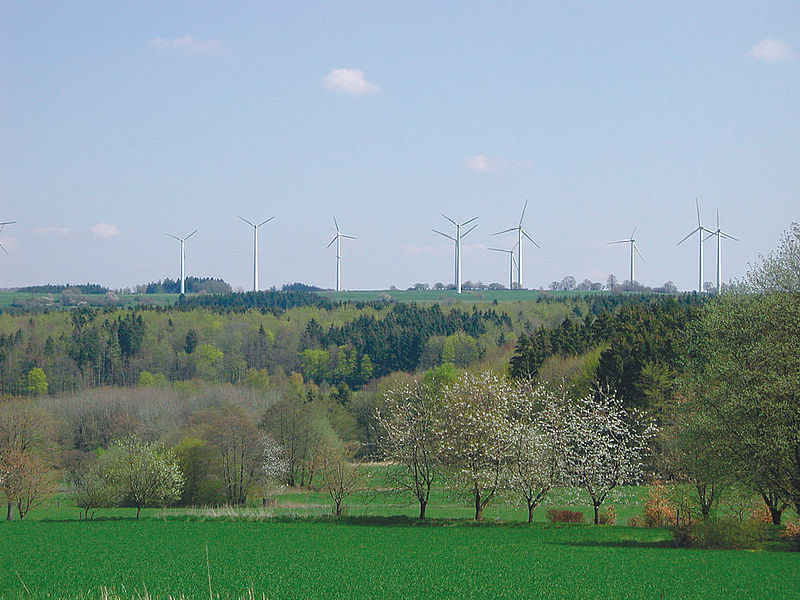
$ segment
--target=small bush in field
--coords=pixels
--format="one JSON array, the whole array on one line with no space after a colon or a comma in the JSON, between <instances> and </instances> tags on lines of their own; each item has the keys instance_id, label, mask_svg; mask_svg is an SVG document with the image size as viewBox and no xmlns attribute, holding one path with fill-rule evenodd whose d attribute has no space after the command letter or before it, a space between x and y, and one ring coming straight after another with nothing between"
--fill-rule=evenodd
<instances>
[{"instance_id":1,"label":"small bush in field","mask_svg":"<svg viewBox=\"0 0 800 600\"><path fill-rule=\"evenodd\" d=\"M608 525L616 525L617 519L615 509L613 505L610 505L604 510L599 513L599 524Z\"/></svg>"},{"instance_id":2,"label":"small bush in field","mask_svg":"<svg viewBox=\"0 0 800 600\"><path fill-rule=\"evenodd\" d=\"M567 523L584 523L584 517L583 513L575 511L551 509L547 513L548 520L552 522Z\"/></svg>"},{"instance_id":3,"label":"small bush in field","mask_svg":"<svg viewBox=\"0 0 800 600\"><path fill-rule=\"evenodd\" d=\"M627 527L645 527L646 525L643 515L635 515L629 518L627 522Z\"/></svg>"},{"instance_id":4,"label":"small bush in field","mask_svg":"<svg viewBox=\"0 0 800 600\"><path fill-rule=\"evenodd\" d=\"M673 503L669 501L666 487L660 482L656 481L648 487L648 496L644 506L643 515L645 525L649 527L666 527L675 523L676 519L676 509Z\"/></svg>"},{"instance_id":5,"label":"small bush in field","mask_svg":"<svg viewBox=\"0 0 800 600\"><path fill-rule=\"evenodd\" d=\"M754 520L742 521L732 517L724 517L719 519L707 519L679 525L673 529L676 543L679 547L692 548L715 549L753 549L760 548L766 540L766 524Z\"/></svg>"},{"instance_id":6,"label":"small bush in field","mask_svg":"<svg viewBox=\"0 0 800 600\"><path fill-rule=\"evenodd\" d=\"M791 521L786 523L782 532L780 536L791 542L796 549L800 550L800 524Z\"/></svg>"}]
</instances>

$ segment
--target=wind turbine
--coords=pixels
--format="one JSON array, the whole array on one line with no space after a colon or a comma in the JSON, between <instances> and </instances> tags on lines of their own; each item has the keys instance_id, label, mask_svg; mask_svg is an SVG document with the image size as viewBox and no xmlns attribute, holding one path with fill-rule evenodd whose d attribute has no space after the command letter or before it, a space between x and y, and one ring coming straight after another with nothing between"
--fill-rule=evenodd
<instances>
[{"instance_id":1,"label":"wind turbine","mask_svg":"<svg viewBox=\"0 0 800 600\"><path fill-rule=\"evenodd\" d=\"M716 280L717 284L716 288L716 292L718 295L721 291L722 276L721 271L721 239L724 238L738 241L736 238L720 229L719 216L719 212L717 209L716 218L716 230L712 232L705 238L704 242L715 236L717 237L716 276Z\"/></svg>"},{"instance_id":2,"label":"wind turbine","mask_svg":"<svg viewBox=\"0 0 800 600\"><path fill-rule=\"evenodd\" d=\"M7 225L16 223L16 221L9 221L7 222L0 222L0 232L2 231L6 224ZM1 241L0 243L0 247L6 254L10 254L9 253Z\"/></svg>"},{"instance_id":3,"label":"wind turbine","mask_svg":"<svg viewBox=\"0 0 800 600\"><path fill-rule=\"evenodd\" d=\"M329 248L336 241L336 292L341 291L341 238L357 239L353 236L341 233L335 217L334 216L334 221L336 229L336 234L327 247Z\"/></svg>"},{"instance_id":4,"label":"wind turbine","mask_svg":"<svg viewBox=\"0 0 800 600\"><path fill-rule=\"evenodd\" d=\"M696 206L698 226L677 243L676 246L680 245L690 237L698 232L698 293L702 293L703 289L703 234L706 233L713 234L714 232L702 226L699 208L699 202L696 198Z\"/></svg>"},{"instance_id":5,"label":"wind turbine","mask_svg":"<svg viewBox=\"0 0 800 600\"><path fill-rule=\"evenodd\" d=\"M489 247L488 250L493 251L499 252L503 252L509 254L509 258L510 262L509 267L509 289L513 289L513 283L514 267L516 264L514 257L515 249L507 249L493 248Z\"/></svg>"},{"instance_id":6,"label":"wind turbine","mask_svg":"<svg viewBox=\"0 0 800 600\"><path fill-rule=\"evenodd\" d=\"M522 280L523 236L529 239L538 249L542 247L526 232L522 226L524 215L528 204L528 200L526 200L518 225L514 227L498 232L492 235L498 235L514 231L516 231L518 236L517 245L519 249L518 251L517 270L517 280L519 289L523 288Z\"/></svg>"},{"instance_id":7,"label":"wind turbine","mask_svg":"<svg viewBox=\"0 0 800 600\"><path fill-rule=\"evenodd\" d=\"M259 289L258 282L258 228L275 218L273 216L257 224L251 222L243 217L239 216L240 219L249 225L253 227L254 236L253 241L253 291L257 293Z\"/></svg>"},{"instance_id":8,"label":"wind turbine","mask_svg":"<svg viewBox=\"0 0 800 600\"><path fill-rule=\"evenodd\" d=\"M477 216L469 220L462 223L458 223L442 213L442 216L453 224L456 228L456 236L453 237L435 229L432 231L454 241L455 245L455 284L459 295L462 291L461 282L461 239L467 235L477 227L477 223L465 232L461 234L461 228L466 225L476 220Z\"/></svg>"},{"instance_id":9,"label":"wind turbine","mask_svg":"<svg viewBox=\"0 0 800 600\"><path fill-rule=\"evenodd\" d=\"M630 243L630 285L632 289L635 284L635 257L634 253L637 253L644 260L642 253L639 250L634 236L638 227L638 224L634 229L629 239L626 239L609 242L607 243L610 244Z\"/></svg>"},{"instance_id":10,"label":"wind turbine","mask_svg":"<svg viewBox=\"0 0 800 600\"><path fill-rule=\"evenodd\" d=\"M194 230L193 232L183 238L167 233L167 235L180 242L180 293L182 296L185 292L185 241L195 234L199 230Z\"/></svg>"}]
</instances>

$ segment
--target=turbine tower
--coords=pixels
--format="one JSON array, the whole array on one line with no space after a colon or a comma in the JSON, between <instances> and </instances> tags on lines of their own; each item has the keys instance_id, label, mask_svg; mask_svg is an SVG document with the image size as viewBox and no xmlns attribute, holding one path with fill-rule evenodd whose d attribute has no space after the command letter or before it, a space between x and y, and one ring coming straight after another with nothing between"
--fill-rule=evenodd
<instances>
[{"instance_id":1,"label":"turbine tower","mask_svg":"<svg viewBox=\"0 0 800 600\"><path fill-rule=\"evenodd\" d=\"M434 232L454 241L455 245L455 283L458 294L462 293L461 280L461 274L462 270L461 265L461 239L467 235L477 227L477 224L473 226L464 233L461 232L461 228L477 219L477 216L462 223L458 223L442 213L442 216L453 224L456 228L456 236L454 237L434 229Z\"/></svg>"},{"instance_id":2,"label":"turbine tower","mask_svg":"<svg viewBox=\"0 0 800 600\"><path fill-rule=\"evenodd\" d=\"M194 230L192 233L182 238L168 233L167 235L172 238L179 241L180 245L180 293L182 296L185 292L185 241L195 234L199 230Z\"/></svg>"},{"instance_id":3,"label":"turbine tower","mask_svg":"<svg viewBox=\"0 0 800 600\"><path fill-rule=\"evenodd\" d=\"M334 216L334 221L336 229L336 234L327 247L329 248L336 241L336 290L337 292L341 291L341 238L353 239L357 239L353 236L341 233L335 217Z\"/></svg>"},{"instance_id":4,"label":"turbine tower","mask_svg":"<svg viewBox=\"0 0 800 600\"><path fill-rule=\"evenodd\" d=\"M722 276L721 259L721 250L722 252L721 239L724 238L738 241L736 238L720 229L719 216L719 212L717 209L716 220L716 230L712 232L705 238L704 242L708 240L712 237L716 236L717 253L716 260L716 292L718 295L721 291Z\"/></svg>"},{"instance_id":5,"label":"turbine tower","mask_svg":"<svg viewBox=\"0 0 800 600\"><path fill-rule=\"evenodd\" d=\"M699 202L696 198L696 206L698 226L677 243L676 246L680 245L690 237L696 233L698 234L698 285L697 289L698 293L702 293L703 289L703 237L704 233L714 234L714 232L702 226L699 208Z\"/></svg>"},{"instance_id":6,"label":"turbine tower","mask_svg":"<svg viewBox=\"0 0 800 600\"><path fill-rule=\"evenodd\" d=\"M6 224L7 225L16 223L16 221L8 221L6 222L0 222L0 232L2 231ZM7 254L9 254L8 250L4 246L1 241L0 244L0 248Z\"/></svg>"},{"instance_id":7,"label":"turbine tower","mask_svg":"<svg viewBox=\"0 0 800 600\"><path fill-rule=\"evenodd\" d=\"M510 249L491 248L491 247L487 249L491 251L501 252L509 254L509 289L513 289L513 284L514 268L517 263L514 258L514 248Z\"/></svg>"},{"instance_id":8,"label":"turbine tower","mask_svg":"<svg viewBox=\"0 0 800 600\"><path fill-rule=\"evenodd\" d=\"M273 216L257 224L250 221L239 216L240 219L249 225L253 227L254 236L253 241L253 291L257 293L259 289L258 280L258 229L263 225L275 218Z\"/></svg>"},{"instance_id":9,"label":"turbine tower","mask_svg":"<svg viewBox=\"0 0 800 600\"><path fill-rule=\"evenodd\" d=\"M632 289L635 284L635 252L644 260L642 253L639 250L634 236L638 227L638 224L634 229L629 239L626 239L609 242L607 244L615 244L626 243L630 244L630 285Z\"/></svg>"},{"instance_id":10,"label":"turbine tower","mask_svg":"<svg viewBox=\"0 0 800 600\"><path fill-rule=\"evenodd\" d=\"M526 232L522 226L525 212L527 207L528 201L526 200L518 225L514 227L498 232L492 235L499 235L510 232L516 231L518 237L517 244L518 248L517 273L517 281L519 290L523 288L522 280L523 244L523 236L527 238L538 248L542 247Z\"/></svg>"}]
</instances>

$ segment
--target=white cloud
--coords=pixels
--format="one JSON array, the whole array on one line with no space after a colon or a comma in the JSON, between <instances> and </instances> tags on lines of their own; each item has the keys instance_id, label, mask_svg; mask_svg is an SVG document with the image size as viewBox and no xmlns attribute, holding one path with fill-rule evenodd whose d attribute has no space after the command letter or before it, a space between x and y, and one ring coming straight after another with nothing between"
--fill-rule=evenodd
<instances>
[{"instance_id":1,"label":"white cloud","mask_svg":"<svg viewBox=\"0 0 800 600\"><path fill-rule=\"evenodd\" d=\"M750 55L755 58L767 62L786 62L794 59L796 55L790 44L784 41L777 39L766 38L757 43L750 51Z\"/></svg>"},{"instance_id":2,"label":"white cloud","mask_svg":"<svg viewBox=\"0 0 800 600\"><path fill-rule=\"evenodd\" d=\"M115 237L120 235L119 229L115 225L111 225L106 223L99 223L91 227L91 232L97 236L103 238L110 238Z\"/></svg>"},{"instance_id":3,"label":"white cloud","mask_svg":"<svg viewBox=\"0 0 800 600\"><path fill-rule=\"evenodd\" d=\"M173 39L155 38L152 43L155 48L162 49L172 49L191 54L221 54L223 49L222 43L217 40L198 40L189 35L185 35L182 37Z\"/></svg>"},{"instance_id":4,"label":"white cloud","mask_svg":"<svg viewBox=\"0 0 800 600\"><path fill-rule=\"evenodd\" d=\"M366 80L364 71L356 69L334 69L324 76L321 82L323 86L332 91L353 95L363 95L375 93L379 91L379 87L375 84Z\"/></svg>"},{"instance_id":5,"label":"white cloud","mask_svg":"<svg viewBox=\"0 0 800 600\"><path fill-rule=\"evenodd\" d=\"M35 229L36 233L43 235L57 234L58 235L64 235L68 234L71 230L70 228L62 227L39 227Z\"/></svg>"},{"instance_id":6,"label":"white cloud","mask_svg":"<svg viewBox=\"0 0 800 600\"><path fill-rule=\"evenodd\" d=\"M466 161L466 167L471 171L481 173L495 172L509 169L532 168L534 163L529 160L525 160L511 161L506 159L489 157L485 155L477 155L468 158Z\"/></svg>"}]
</instances>

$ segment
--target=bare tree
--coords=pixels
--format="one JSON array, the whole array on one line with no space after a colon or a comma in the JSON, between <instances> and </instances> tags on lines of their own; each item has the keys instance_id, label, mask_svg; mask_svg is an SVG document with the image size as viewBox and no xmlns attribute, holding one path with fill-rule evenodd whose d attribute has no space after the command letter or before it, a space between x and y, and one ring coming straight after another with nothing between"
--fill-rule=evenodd
<instances>
[{"instance_id":1,"label":"bare tree","mask_svg":"<svg viewBox=\"0 0 800 600\"><path fill-rule=\"evenodd\" d=\"M54 481L45 462L31 450L22 450L15 448L7 448L0 453L0 483L10 505L16 505L20 521L33 508L41 504L55 489Z\"/></svg>"},{"instance_id":2,"label":"bare tree","mask_svg":"<svg viewBox=\"0 0 800 600\"><path fill-rule=\"evenodd\" d=\"M355 491L361 483L361 475L353 463L353 448L351 444L347 444L338 440L329 442L318 449L313 458L313 469L319 483L320 488L328 493L334 503L334 512L335 516L341 516L344 499Z\"/></svg>"}]
</instances>

